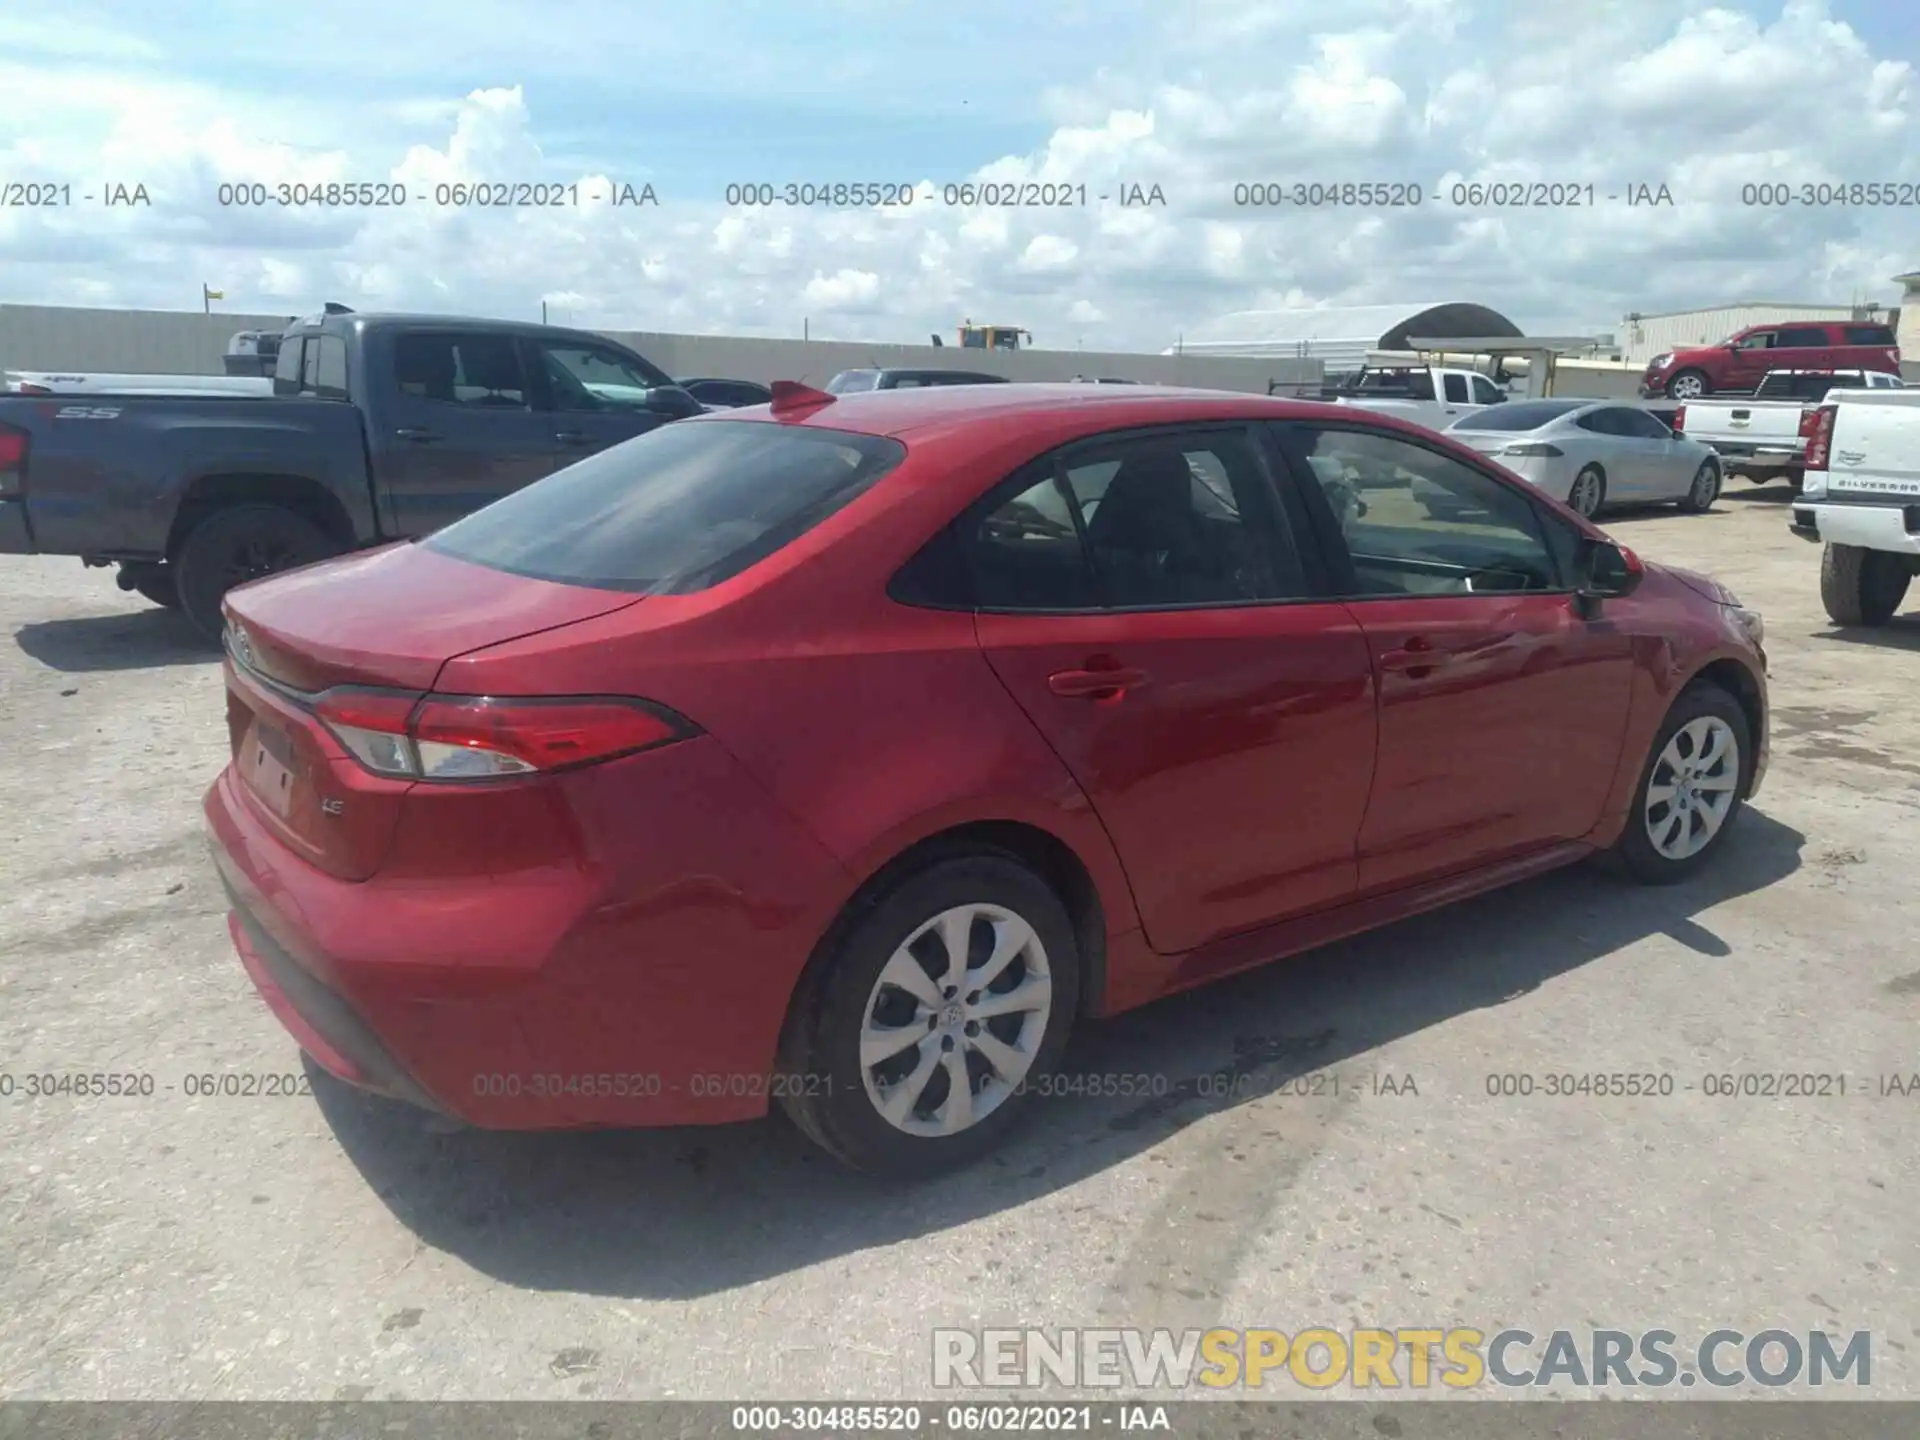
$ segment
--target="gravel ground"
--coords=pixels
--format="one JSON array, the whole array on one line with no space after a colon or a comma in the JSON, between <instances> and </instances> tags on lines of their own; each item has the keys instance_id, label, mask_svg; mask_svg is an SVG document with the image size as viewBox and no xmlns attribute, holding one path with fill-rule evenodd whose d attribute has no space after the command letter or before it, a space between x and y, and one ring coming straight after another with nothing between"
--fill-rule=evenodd
<instances>
[{"instance_id":1,"label":"gravel ground","mask_svg":"<svg viewBox=\"0 0 1920 1440\"><path fill-rule=\"evenodd\" d=\"M933 1326L1435 1326L1672 1329L1685 1347L1716 1327L1873 1332L1872 1395L1917 1399L1915 1142L1920 1099L1881 1095L1881 1076L1919 1071L1920 970L1907 888L1920 856L1920 610L1877 635L1834 634L1817 604L1817 552L1785 532L1784 492L1736 485L1709 516L1628 515L1611 528L1648 557L1709 570L1768 615L1775 720L1773 773L1717 864L1684 888L1642 891L1583 868L1520 886L1084 1031L1073 1064L1088 1071L1171 1076L1161 1099L1057 1098L997 1161L926 1187L879 1187L819 1161L781 1121L704 1131L508 1137L454 1131L324 1081L296 1098L190 1098L190 1075L299 1073L301 1057L243 978L199 830L198 797L226 756L219 668L177 621L68 559L0 561L0 961L0 1156L0 1397L44 1399L880 1398L931 1394ZM1491 1097L1489 1074L1666 1073L1674 1093L1637 1099ZM1707 1074L1844 1074L1844 1098L1711 1097ZM147 1096L23 1098L26 1075L101 1071L152 1078Z\"/></svg>"}]
</instances>

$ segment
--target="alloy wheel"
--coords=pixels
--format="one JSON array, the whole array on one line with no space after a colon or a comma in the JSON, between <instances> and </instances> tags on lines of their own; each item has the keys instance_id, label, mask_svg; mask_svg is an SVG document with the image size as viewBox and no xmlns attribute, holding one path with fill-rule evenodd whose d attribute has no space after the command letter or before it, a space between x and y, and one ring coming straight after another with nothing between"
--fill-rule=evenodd
<instances>
[{"instance_id":1,"label":"alloy wheel","mask_svg":"<svg viewBox=\"0 0 1920 1440\"><path fill-rule=\"evenodd\" d=\"M1601 480L1597 473L1591 470L1583 470L1577 476L1569 496L1569 506L1584 517L1590 517L1598 510L1601 494Z\"/></svg>"},{"instance_id":2,"label":"alloy wheel","mask_svg":"<svg viewBox=\"0 0 1920 1440\"><path fill-rule=\"evenodd\" d=\"M996 905L970 904L951 908L929 919L896 948L878 976L867 1001L860 1034L860 1066L866 1093L878 1114L897 1130L923 1137L952 1136L977 1125L1013 1095L1032 1068L1048 1028L1055 988L1045 949L1032 925L1012 911Z\"/></svg>"},{"instance_id":3,"label":"alloy wheel","mask_svg":"<svg viewBox=\"0 0 1920 1440\"><path fill-rule=\"evenodd\" d=\"M1655 851L1668 860L1686 860L1701 851L1718 835L1733 807L1741 773L1739 742L1731 726L1718 716L1706 715L1693 719L1676 730L1661 753L1649 778L1642 814L1648 837Z\"/></svg>"},{"instance_id":4,"label":"alloy wheel","mask_svg":"<svg viewBox=\"0 0 1920 1440\"><path fill-rule=\"evenodd\" d=\"M1696 509L1703 510L1709 509L1719 492L1718 473L1710 463L1703 463L1695 476L1691 489L1690 502Z\"/></svg>"},{"instance_id":5,"label":"alloy wheel","mask_svg":"<svg viewBox=\"0 0 1920 1440\"><path fill-rule=\"evenodd\" d=\"M1700 398L1704 393L1704 382L1696 375L1683 375L1675 380L1669 388L1669 394L1673 399L1690 400Z\"/></svg>"}]
</instances>

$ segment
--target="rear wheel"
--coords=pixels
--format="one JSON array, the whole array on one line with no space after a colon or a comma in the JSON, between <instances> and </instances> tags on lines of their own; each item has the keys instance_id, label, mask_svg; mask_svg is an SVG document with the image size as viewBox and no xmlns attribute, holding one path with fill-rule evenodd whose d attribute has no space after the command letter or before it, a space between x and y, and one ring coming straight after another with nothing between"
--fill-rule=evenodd
<instances>
[{"instance_id":1,"label":"rear wheel","mask_svg":"<svg viewBox=\"0 0 1920 1440\"><path fill-rule=\"evenodd\" d=\"M1598 513L1605 501L1606 485L1604 474L1597 466L1589 465L1581 469L1570 488L1568 499L1568 505L1584 518L1591 518Z\"/></svg>"},{"instance_id":2,"label":"rear wheel","mask_svg":"<svg viewBox=\"0 0 1920 1440\"><path fill-rule=\"evenodd\" d=\"M1714 685L1696 682L1677 696L1653 742L1626 827L1614 851L1632 877L1646 884L1669 884L1687 878L1722 844L1743 806L1742 797L1751 765L1751 734L1744 711L1732 695Z\"/></svg>"},{"instance_id":3,"label":"rear wheel","mask_svg":"<svg viewBox=\"0 0 1920 1440\"><path fill-rule=\"evenodd\" d=\"M206 637L217 640L222 630L221 599L235 585L336 555L341 549L324 531L299 514L276 505L248 504L218 511L197 523L180 546L173 562L181 610Z\"/></svg>"},{"instance_id":4,"label":"rear wheel","mask_svg":"<svg viewBox=\"0 0 1920 1440\"><path fill-rule=\"evenodd\" d=\"M1844 626L1883 626L1897 611L1909 587L1911 573L1904 557L1856 546L1828 543L1824 549L1821 573L1821 597L1827 613L1836 624Z\"/></svg>"},{"instance_id":5,"label":"rear wheel","mask_svg":"<svg viewBox=\"0 0 1920 1440\"><path fill-rule=\"evenodd\" d=\"M1702 513L1709 510L1719 494L1721 486L1720 470L1710 461L1704 461L1693 478L1687 493L1678 504L1682 510L1691 513Z\"/></svg>"},{"instance_id":6,"label":"rear wheel","mask_svg":"<svg viewBox=\"0 0 1920 1440\"><path fill-rule=\"evenodd\" d=\"M842 932L800 997L783 1048L781 1102L803 1133L855 1169L897 1176L931 1175L969 1162L998 1144L1032 1102L1028 1087L1058 1066L1079 1000L1079 958L1074 927L1061 900L1047 883L1010 854L986 849L957 854L906 876L843 921Z\"/></svg>"}]
</instances>

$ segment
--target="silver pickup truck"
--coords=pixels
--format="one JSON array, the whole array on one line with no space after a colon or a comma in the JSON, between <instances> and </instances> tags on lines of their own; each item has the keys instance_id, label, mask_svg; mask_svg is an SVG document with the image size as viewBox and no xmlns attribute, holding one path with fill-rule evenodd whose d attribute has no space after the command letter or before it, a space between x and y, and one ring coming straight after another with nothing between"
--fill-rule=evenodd
<instances>
[{"instance_id":1,"label":"silver pickup truck","mask_svg":"<svg viewBox=\"0 0 1920 1440\"><path fill-rule=\"evenodd\" d=\"M1725 472L1763 484L1785 477L1799 490L1804 472L1804 454L1816 411L1832 389L1898 389L1903 387L1899 376L1877 371L1796 369L1769 371L1752 397L1690 400L1680 409L1671 428L1711 447L1723 459Z\"/></svg>"}]
</instances>

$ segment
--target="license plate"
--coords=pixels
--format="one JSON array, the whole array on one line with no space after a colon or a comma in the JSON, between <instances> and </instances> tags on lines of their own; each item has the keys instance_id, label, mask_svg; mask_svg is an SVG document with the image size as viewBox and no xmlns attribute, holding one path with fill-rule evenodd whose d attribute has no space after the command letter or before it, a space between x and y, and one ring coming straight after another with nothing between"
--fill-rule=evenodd
<instances>
[{"instance_id":1,"label":"license plate","mask_svg":"<svg viewBox=\"0 0 1920 1440\"><path fill-rule=\"evenodd\" d=\"M246 750L244 761L244 777L254 793L278 815L285 817L291 806L293 795L293 771L279 753L289 750L284 738L261 727L256 727L255 733Z\"/></svg>"}]
</instances>

